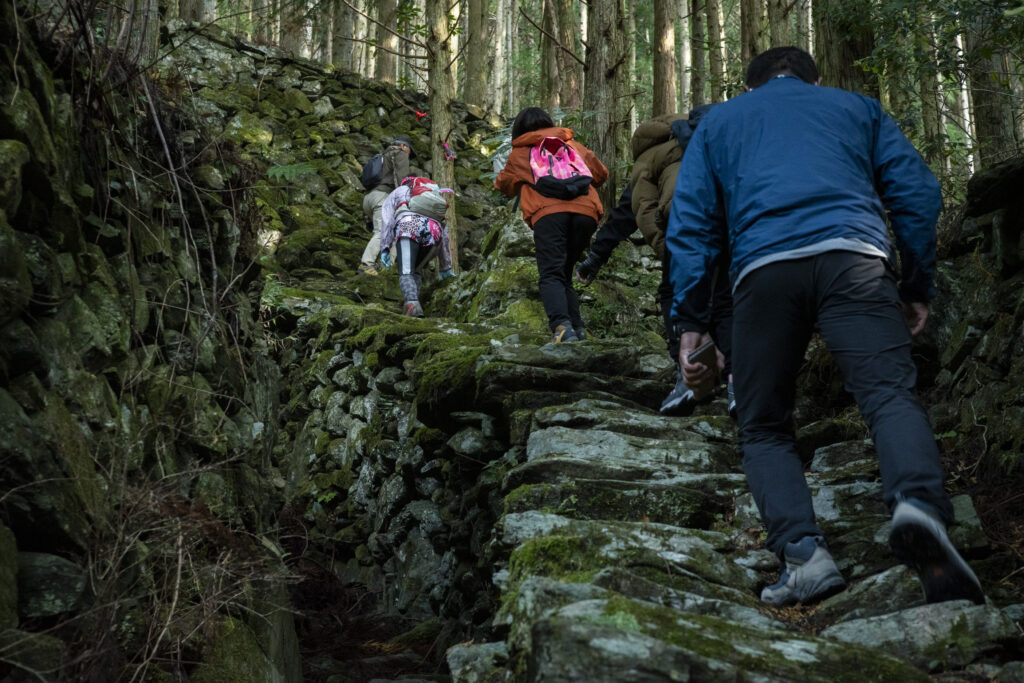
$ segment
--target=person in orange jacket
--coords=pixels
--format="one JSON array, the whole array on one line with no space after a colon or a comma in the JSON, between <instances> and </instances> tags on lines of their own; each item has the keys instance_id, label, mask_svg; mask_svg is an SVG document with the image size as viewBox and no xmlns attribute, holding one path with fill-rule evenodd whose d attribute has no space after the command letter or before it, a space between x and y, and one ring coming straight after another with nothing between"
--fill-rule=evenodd
<instances>
[{"instance_id":1,"label":"person in orange jacket","mask_svg":"<svg viewBox=\"0 0 1024 683\"><path fill-rule=\"evenodd\" d=\"M496 178L495 187L503 194L510 197L519 196L524 221L533 229L541 298L555 343L577 341L585 339L584 324L580 315L578 298L572 286L575 263L586 248L604 210L595 188L608 178L608 170L591 151L573 139L574 133L571 129L555 126L551 118L542 108L530 107L519 112L512 125L512 150L505 165ZM563 142L570 149L565 151L583 162L591 180L571 191L580 193L570 199L547 196L543 183L539 189L530 156L540 144L547 141L554 143L553 149Z\"/></svg>"}]
</instances>

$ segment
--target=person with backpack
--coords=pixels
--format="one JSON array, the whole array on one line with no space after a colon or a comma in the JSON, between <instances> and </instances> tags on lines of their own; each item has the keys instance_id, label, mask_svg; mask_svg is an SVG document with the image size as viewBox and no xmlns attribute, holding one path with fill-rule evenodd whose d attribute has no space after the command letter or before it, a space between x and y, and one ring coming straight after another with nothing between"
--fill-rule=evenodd
<instances>
[{"instance_id":1,"label":"person with backpack","mask_svg":"<svg viewBox=\"0 0 1024 683\"><path fill-rule=\"evenodd\" d=\"M381 257L387 265L392 244L396 245L399 285L404 297L403 313L408 316L423 317L423 310L419 298L422 281L421 269L435 257L439 259L439 280L453 276L446 224L447 201L444 195L453 191L439 186L429 178L417 177L404 178L402 184L387 196L381 207L382 220Z\"/></svg>"},{"instance_id":2,"label":"person with backpack","mask_svg":"<svg viewBox=\"0 0 1024 683\"><path fill-rule=\"evenodd\" d=\"M591 151L573 139L572 129L557 126L543 109L531 107L518 112L512 126L512 149L504 167L495 179L495 187L506 196L519 197L524 220L533 230L541 299L555 343L578 341L585 338L584 324L580 314L579 301L572 285L574 265L587 245L603 212L603 208L595 188L604 183L608 176L608 170Z\"/></svg>"},{"instance_id":3,"label":"person with backpack","mask_svg":"<svg viewBox=\"0 0 1024 683\"><path fill-rule=\"evenodd\" d=\"M372 223L373 233L366 246L360 260L357 273L375 276L379 274L377 262L381 249L382 216L381 208L388 195L400 185L402 179L409 176L409 160L415 156L411 141L407 136L401 135L396 137L382 153L373 157L364 165L361 182L367 191L362 204L363 212Z\"/></svg>"},{"instance_id":4,"label":"person with backpack","mask_svg":"<svg viewBox=\"0 0 1024 683\"><path fill-rule=\"evenodd\" d=\"M696 393L685 383L678 361L680 335L677 322L671 316L673 290L669 275L669 254L665 247L666 223L681 162L687 146L702 117L713 105L704 105L690 110L689 115L677 113L662 115L641 123L634 132L631 142L634 164L629 184L622 193L619 203L611 212L610 217L596 233L588 255L576 268L576 278L585 284L590 284L616 247L638 228L662 263L662 279L657 292L665 324L668 352L676 366L674 387L661 404L660 411L664 415L683 416L692 414L694 407L711 392ZM712 298L712 329L715 343L721 355L721 372L728 380L726 394L730 416L735 414L735 399L730 375L731 323L731 298L725 268L721 267Z\"/></svg>"},{"instance_id":5,"label":"person with backpack","mask_svg":"<svg viewBox=\"0 0 1024 683\"><path fill-rule=\"evenodd\" d=\"M729 247L734 306L733 355L740 439L747 482L767 530L767 545L782 561L781 579L761 591L761 601L774 605L816 602L846 587L816 520L811 496L795 446L794 406L797 377L810 338L816 331L832 353L869 429L879 461L883 499L893 513L888 542L896 557L918 571L927 603L965 598L981 605L986 599L976 576L951 543L945 528L953 519L953 509L944 487L939 454L928 417L915 392L916 374L910 342L924 327L935 291L936 223L942 202L939 183L914 147L874 98L822 86L813 57L797 47L778 47L754 57L746 72L747 92L713 108L696 131L682 163L669 218L667 242L671 254L676 313L682 322L681 365L691 387L708 379L709 367L684 360L707 336L706 297L714 261Z\"/></svg>"}]
</instances>

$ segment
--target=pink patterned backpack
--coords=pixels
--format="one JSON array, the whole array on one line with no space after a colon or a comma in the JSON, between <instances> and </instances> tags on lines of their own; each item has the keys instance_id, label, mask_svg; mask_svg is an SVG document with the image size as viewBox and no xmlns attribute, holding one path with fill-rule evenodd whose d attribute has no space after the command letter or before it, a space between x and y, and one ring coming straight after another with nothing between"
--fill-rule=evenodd
<instances>
[{"instance_id":1,"label":"pink patterned backpack","mask_svg":"<svg viewBox=\"0 0 1024 683\"><path fill-rule=\"evenodd\" d=\"M592 180L591 171L578 153L562 139L555 137L545 137L530 149L530 163L534 179L533 188L543 196L556 199L568 200L587 194Z\"/></svg>"}]
</instances>

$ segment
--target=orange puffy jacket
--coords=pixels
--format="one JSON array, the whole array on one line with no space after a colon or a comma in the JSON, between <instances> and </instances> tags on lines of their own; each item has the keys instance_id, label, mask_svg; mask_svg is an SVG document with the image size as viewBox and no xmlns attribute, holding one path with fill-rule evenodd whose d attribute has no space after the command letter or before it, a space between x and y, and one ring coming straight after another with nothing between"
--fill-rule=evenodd
<instances>
[{"instance_id":1,"label":"orange puffy jacket","mask_svg":"<svg viewBox=\"0 0 1024 683\"><path fill-rule=\"evenodd\" d=\"M512 141L513 148L503 169L496 178L494 185L504 195L513 197L519 194L524 221L532 227L536 221L547 215L565 212L585 214L599 221L603 213L603 208L595 188L603 183L608 177L607 168L588 148L573 140L573 130L561 127L552 127L525 133ZM583 159L592 173L593 180L588 194L569 200L561 200L542 196L533 189L533 175L530 163L530 149L545 137L557 137L567 142Z\"/></svg>"}]
</instances>

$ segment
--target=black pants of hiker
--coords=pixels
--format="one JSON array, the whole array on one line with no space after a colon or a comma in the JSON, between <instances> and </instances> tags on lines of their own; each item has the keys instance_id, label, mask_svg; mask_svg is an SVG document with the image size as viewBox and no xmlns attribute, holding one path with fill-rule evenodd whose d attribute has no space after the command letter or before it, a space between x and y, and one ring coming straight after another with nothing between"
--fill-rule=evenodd
<instances>
[{"instance_id":1,"label":"black pants of hiker","mask_svg":"<svg viewBox=\"0 0 1024 683\"><path fill-rule=\"evenodd\" d=\"M596 221L591 217L581 214L566 212L546 215L535 222L533 229L541 300L549 321L549 328L553 331L557 325L569 323L574 328L583 328L583 323L580 314L578 297L572 285L574 267L580 255L587 246L596 228Z\"/></svg>"},{"instance_id":2,"label":"black pants of hiker","mask_svg":"<svg viewBox=\"0 0 1024 683\"><path fill-rule=\"evenodd\" d=\"M835 251L801 259L767 264L746 275L735 290L733 368L744 467L748 483L768 533L767 546L781 558L786 543L822 533L815 520L811 497L795 447L793 413L796 379L812 334L818 331L843 373L846 389L852 393L871 432L879 460L885 503L891 507L900 500L912 497L935 507L946 522L952 522L952 508L944 489L939 454L930 424L915 392L916 368L911 357L911 338L902 311L894 275L882 259L849 252Z\"/></svg>"},{"instance_id":3,"label":"black pants of hiker","mask_svg":"<svg viewBox=\"0 0 1024 683\"><path fill-rule=\"evenodd\" d=\"M607 262L615 248L637 230L636 219L631 207L632 187L627 184L620 197L618 204L610 211L609 218L603 223L594 236L590 249L591 253L598 257L602 264Z\"/></svg>"},{"instance_id":4,"label":"black pants of hiker","mask_svg":"<svg viewBox=\"0 0 1024 683\"><path fill-rule=\"evenodd\" d=\"M733 304L730 281L727 273L728 255L722 255L717 264L710 308L710 333L717 348L724 355L725 361L723 377L727 378L732 371L731 360L732 355L733 315ZM667 333L667 350L674 363L679 363L680 335L672 319L673 288L670 276L670 255L667 248L662 261L662 278L658 288L658 297Z\"/></svg>"}]
</instances>

